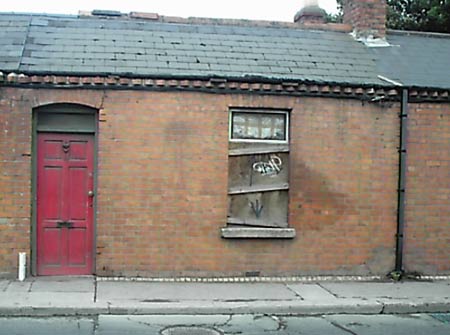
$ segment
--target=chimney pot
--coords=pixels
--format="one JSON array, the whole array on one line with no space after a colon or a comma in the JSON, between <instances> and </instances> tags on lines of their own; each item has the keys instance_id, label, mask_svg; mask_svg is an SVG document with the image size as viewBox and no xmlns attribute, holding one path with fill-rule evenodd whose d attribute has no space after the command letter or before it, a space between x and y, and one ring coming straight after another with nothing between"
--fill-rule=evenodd
<instances>
[{"instance_id":1,"label":"chimney pot","mask_svg":"<svg viewBox=\"0 0 450 335\"><path fill-rule=\"evenodd\" d=\"M312 23L310 24L324 23L326 16L326 11L320 8L316 0L305 1L304 7L301 10L297 12L294 18L295 23L305 24Z\"/></svg>"}]
</instances>

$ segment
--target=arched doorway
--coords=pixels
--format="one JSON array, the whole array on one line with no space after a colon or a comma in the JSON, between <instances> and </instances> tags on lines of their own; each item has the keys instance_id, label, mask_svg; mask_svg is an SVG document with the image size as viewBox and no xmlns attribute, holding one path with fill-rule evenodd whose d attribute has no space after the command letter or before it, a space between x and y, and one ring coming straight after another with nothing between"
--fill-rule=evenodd
<instances>
[{"instance_id":1,"label":"arched doorway","mask_svg":"<svg viewBox=\"0 0 450 335\"><path fill-rule=\"evenodd\" d=\"M94 265L94 213L95 203L94 199L95 191L95 143L97 124L97 111L89 107L71 104L53 104L34 109L34 177L34 243L33 254L36 275L85 275L93 273Z\"/></svg>"}]
</instances>

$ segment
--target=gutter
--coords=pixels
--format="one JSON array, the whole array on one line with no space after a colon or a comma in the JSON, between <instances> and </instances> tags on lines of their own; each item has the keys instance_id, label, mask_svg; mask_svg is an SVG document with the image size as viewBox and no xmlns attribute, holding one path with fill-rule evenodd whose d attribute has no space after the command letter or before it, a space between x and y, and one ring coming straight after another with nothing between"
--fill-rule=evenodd
<instances>
[{"instance_id":1,"label":"gutter","mask_svg":"<svg viewBox=\"0 0 450 335\"><path fill-rule=\"evenodd\" d=\"M408 127L407 121L408 113L408 99L409 93L407 88L402 83L380 75L377 77L381 80L402 88L401 91L401 109L399 114L400 122L399 164L398 171L397 206L398 206L397 213L396 251L395 264L395 269L389 274L396 280L400 279L404 272L403 265L404 228L405 224L405 206L406 184L406 171L407 149Z\"/></svg>"},{"instance_id":2,"label":"gutter","mask_svg":"<svg viewBox=\"0 0 450 335\"><path fill-rule=\"evenodd\" d=\"M408 89L403 88L401 98L401 110L399 115L400 119L400 134L399 157L399 167L398 190L398 200L397 223L396 246L396 257L394 273L395 273L396 277L400 277L404 273L403 264L403 252L404 236L405 214L406 172L407 147L408 129L407 125L408 109Z\"/></svg>"}]
</instances>

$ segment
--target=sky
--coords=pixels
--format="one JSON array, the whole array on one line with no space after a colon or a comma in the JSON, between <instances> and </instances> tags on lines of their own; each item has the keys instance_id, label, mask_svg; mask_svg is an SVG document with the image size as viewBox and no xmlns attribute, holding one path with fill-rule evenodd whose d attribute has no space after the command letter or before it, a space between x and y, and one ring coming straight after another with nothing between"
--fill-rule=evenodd
<instances>
[{"instance_id":1,"label":"sky","mask_svg":"<svg viewBox=\"0 0 450 335\"><path fill-rule=\"evenodd\" d=\"M201 17L247 19L260 20L283 21L292 22L296 12L302 8L303 3L315 0L278 0L274 1L264 0L228 0L224 1L202 0L92 0L0 0L0 12L20 12L70 14L77 14L79 10L86 10L101 9L116 10L126 13L134 11L157 13L161 15L187 17L194 16ZM336 12L336 0L318 0L320 6L331 14Z\"/></svg>"}]
</instances>

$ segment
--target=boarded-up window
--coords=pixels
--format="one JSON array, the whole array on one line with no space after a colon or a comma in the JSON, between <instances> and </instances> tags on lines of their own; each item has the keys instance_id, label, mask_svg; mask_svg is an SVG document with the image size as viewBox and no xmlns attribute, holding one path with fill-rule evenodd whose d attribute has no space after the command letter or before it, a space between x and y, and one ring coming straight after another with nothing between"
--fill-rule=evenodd
<instances>
[{"instance_id":1,"label":"boarded-up window","mask_svg":"<svg viewBox=\"0 0 450 335\"><path fill-rule=\"evenodd\" d=\"M228 226L265 227L287 227L288 223L289 161L288 126L288 113L284 111L270 111L260 110L236 111L232 110L230 117L229 170L229 184L228 197L229 201L228 218Z\"/></svg>"}]
</instances>

